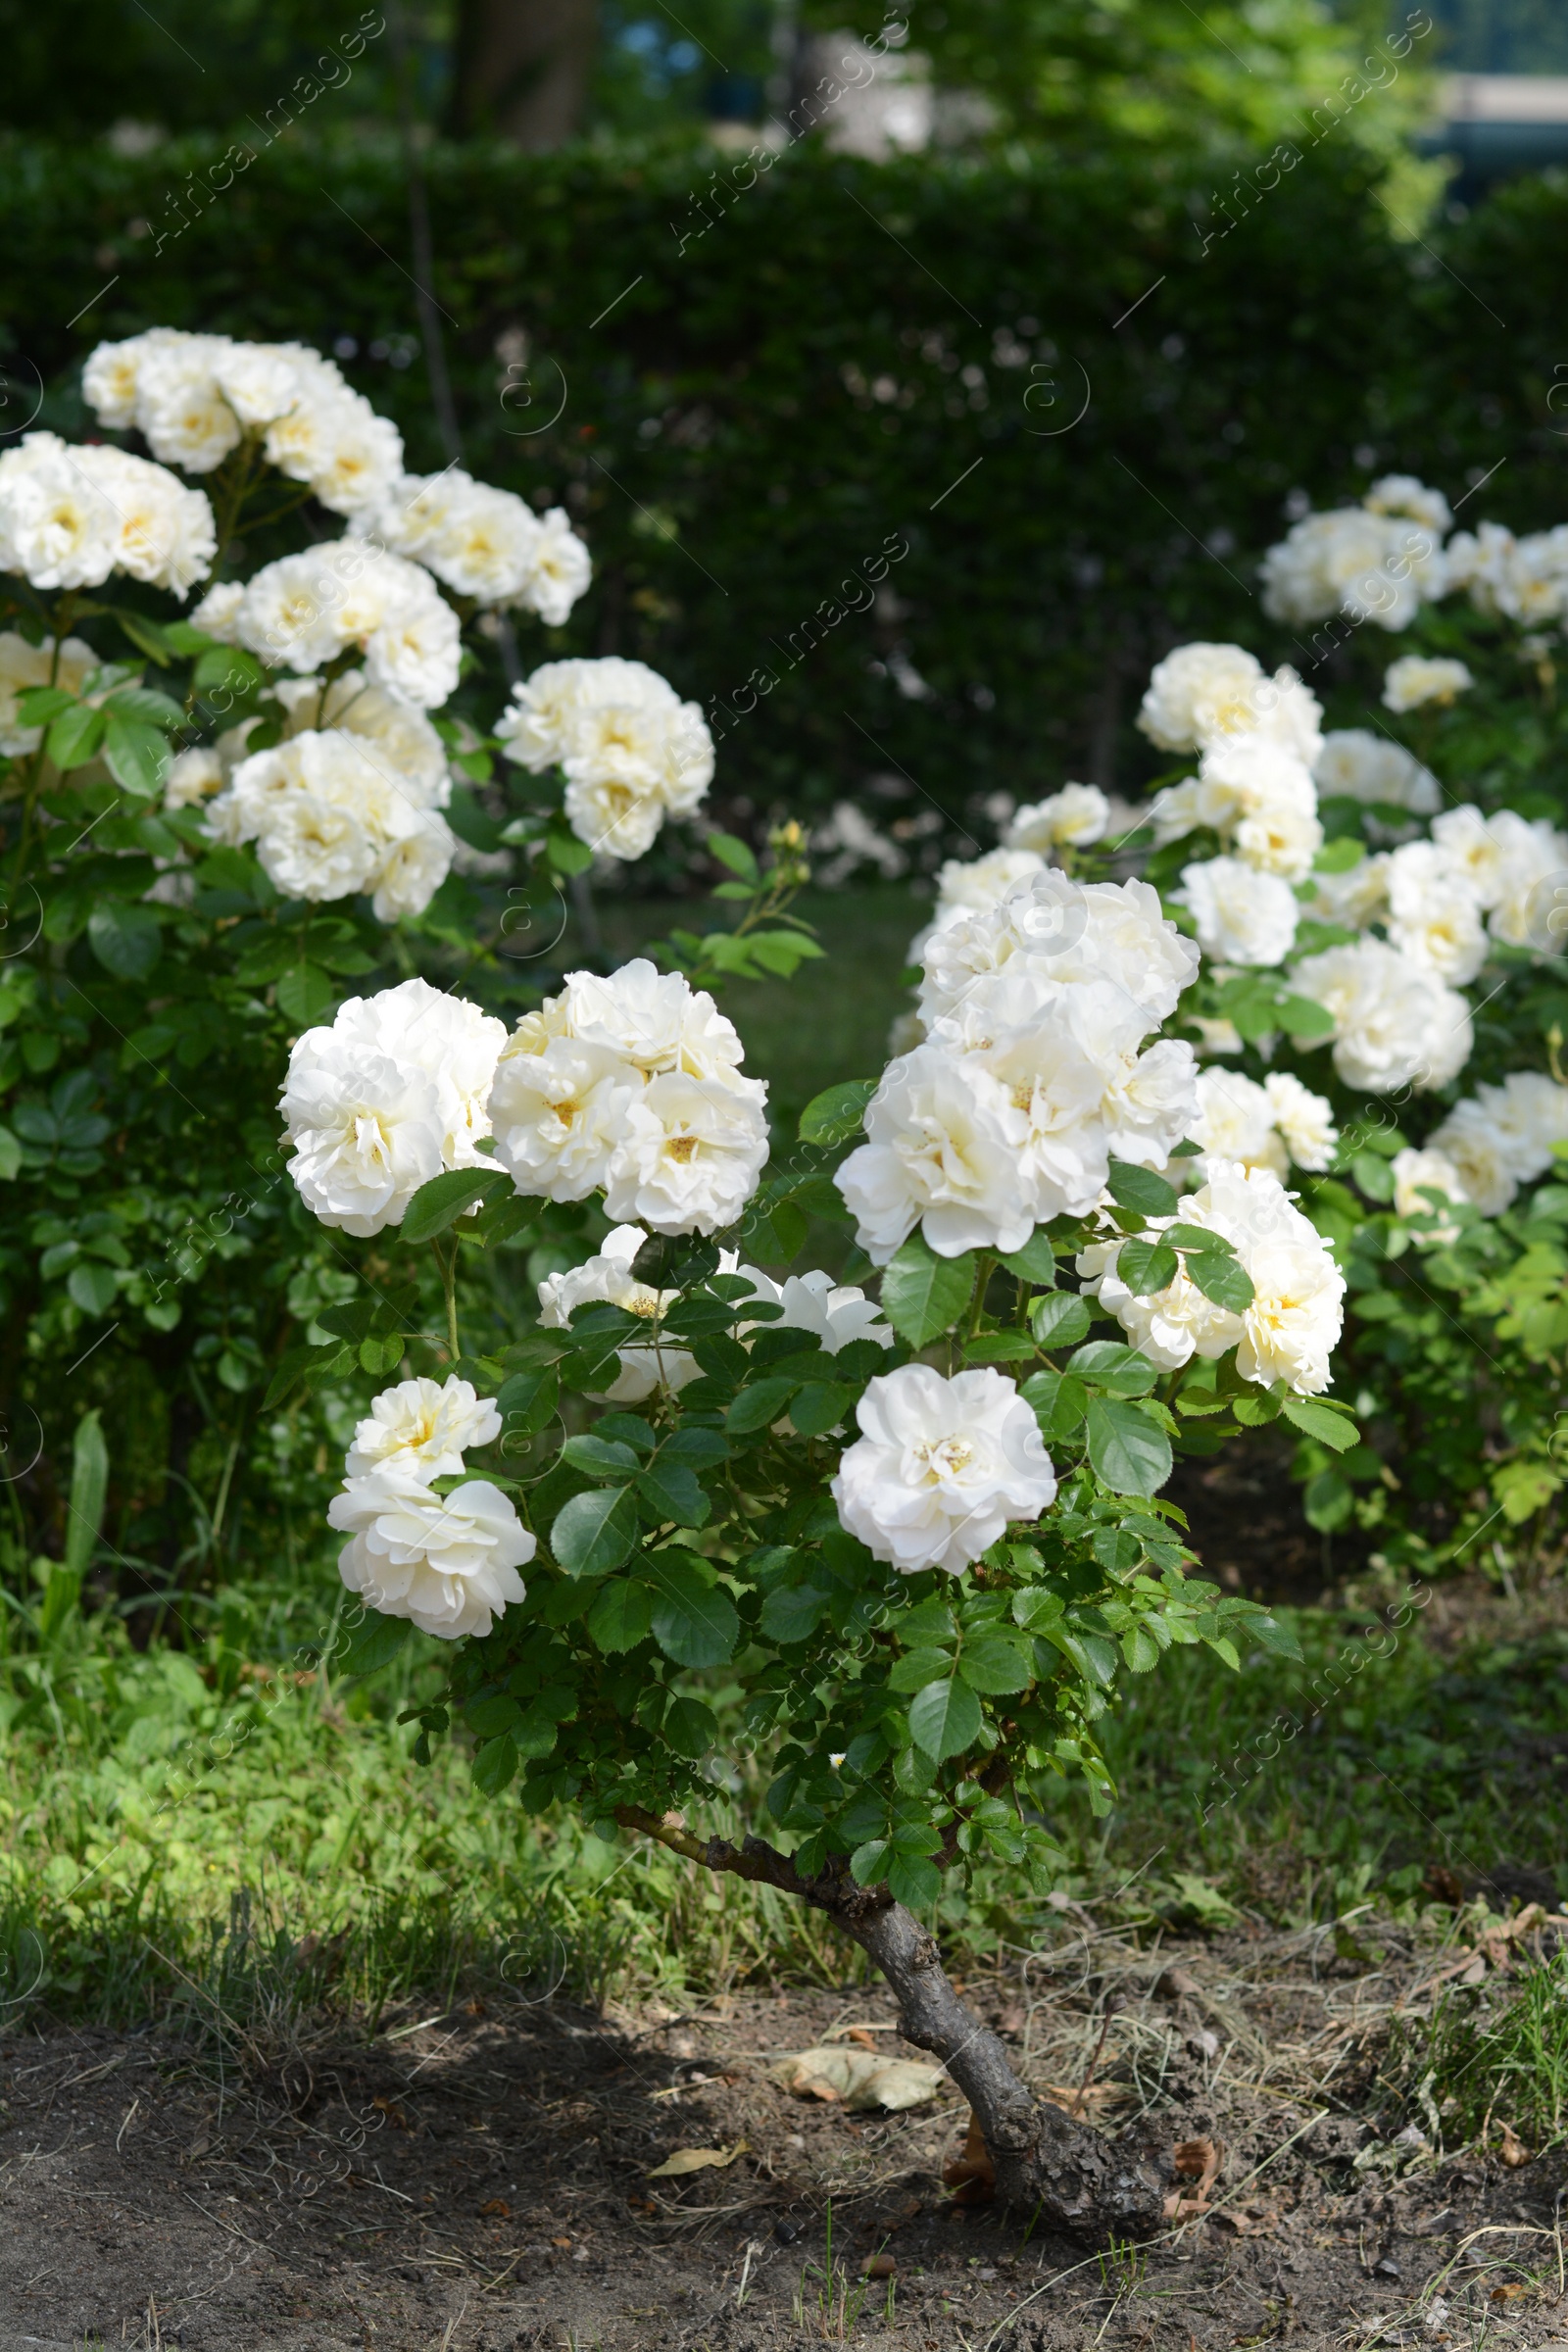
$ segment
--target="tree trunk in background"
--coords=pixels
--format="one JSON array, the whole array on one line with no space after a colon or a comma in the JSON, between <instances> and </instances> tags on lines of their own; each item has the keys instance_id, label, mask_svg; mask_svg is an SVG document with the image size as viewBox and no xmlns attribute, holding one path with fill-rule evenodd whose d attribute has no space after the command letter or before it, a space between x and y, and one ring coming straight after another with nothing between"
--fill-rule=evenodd
<instances>
[{"instance_id":1,"label":"tree trunk in background","mask_svg":"<svg viewBox=\"0 0 1568 2352\"><path fill-rule=\"evenodd\" d=\"M584 117L596 30L596 0L462 0L458 36L454 127L460 136L494 135L531 152L557 148L578 133Z\"/></svg>"}]
</instances>

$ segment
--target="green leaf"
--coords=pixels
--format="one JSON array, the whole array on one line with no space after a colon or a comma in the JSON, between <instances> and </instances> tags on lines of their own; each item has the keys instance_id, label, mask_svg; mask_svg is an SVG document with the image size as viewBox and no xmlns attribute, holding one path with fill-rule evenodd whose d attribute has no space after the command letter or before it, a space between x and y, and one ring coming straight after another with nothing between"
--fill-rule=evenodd
<instances>
[{"instance_id":1,"label":"green leaf","mask_svg":"<svg viewBox=\"0 0 1568 2352\"><path fill-rule=\"evenodd\" d=\"M830 1593L812 1585L777 1587L765 1596L759 1620L759 1629L765 1639L784 1644L801 1642L809 1638L829 1605Z\"/></svg>"},{"instance_id":2,"label":"green leaf","mask_svg":"<svg viewBox=\"0 0 1568 2352\"><path fill-rule=\"evenodd\" d=\"M858 1393L852 1385L836 1383L809 1383L799 1391L790 1407L790 1418L798 1433L806 1437L819 1436L835 1428L847 1416Z\"/></svg>"},{"instance_id":3,"label":"green leaf","mask_svg":"<svg viewBox=\"0 0 1568 2352\"><path fill-rule=\"evenodd\" d=\"M465 1712L466 1722L479 1739L491 1739L511 1731L523 1720L523 1711L516 1699L505 1693L492 1693L467 1703Z\"/></svg>"},{"instance_id":4,"label":"green leaf","mask_svg":"<svg viewBox=\"0 0 1568 2352\"><path fill-rule=\"evenodd\" d=\"M649 1633L654 1595L645 1585L614 1576L600 1587L587 1615L587 1632L597 1647L608 1655L634 1648Z\"/></svg>"},{"instance_id":5,"label":"green leaf","mask_svg":"<svg viewBox=\"0 0 1568 2352\"><path fill-rule=\"evenodd\" d=\"M1186 1270L1197 1287L1216 1304L1233 1313L1243 1313L1252 1301L1254 1294L1250 1279L1236 1256L1211 1250L1191 1252L1185 1259Z\"/></svg>"},{"instance_id":6,"label":"green leaf","mask_svg":"<svg viewBox=\"0 0 1568 2352\"><path fill-rule=\"evenodd\" d=\"M637 1472L638 1456L630 1446L590 1434L570 1437L562 1445L560 1459L594 1478L613 1478L624 1484L627 1474Z\"/></svg>"},{"instance_id":7,"label":"green leaf","mask_svg":"<svg viewBox=\"0 0 1568 2352\"><path fill-rule=\"evenodd\" d=\"M979 1734L983 1713L976 1693L956 1679L928 1684L912 1701L909 1711L909 1732L915 1745L938 1764L968 1749Z\"/></svg>"},{"instance_id":8,"label":"green leaf","mask_svg":"<svg viewBox=\"0 0 1568 2352\"><path fill-rule=\"evenodd\" d=\"M941 1650L928 1647L910 1649L896 1660L889 1676L889 1688L900 1692L915 1691L949 1675L953 1669L953 1658Z\"/></svg>"},{"instance_id":9,"label":"green leaf","mask_svg":"<svg viewBox=\"0 0 1568 2352\"><path fill-rule=\"evenodd\" d=\"M768 1427L779 1418L801 1384L792 1379L777 1377L759 1381L744 1389L726 1413L726 1426L732 1432L740 1436Z\"/></svg>"},{"instance_id":10,"label":"green leaf","mask_svg":"<svg viewBox=\"0 0 1568 2352\"><path fill-rule=\"evenodd\" d=\"M1091 1326L1091 1315L1088 1303L1074 1293L1055 1292L1032 1302L1029 1312L1030 1325L1040 1346L1049 1349L1074 1345L1086 1338Z\"/></svg>"},{"instance_id":11,"label":"green leaf","mask_svg":"<svg viewBox=\"0 0 1568 2352\"><path fill-rule=\"evenodd\" d=\"M446 1172L427 1181L414 1195L402 1219L401 1234L405 1243L421 1243L443 1234L476 1201L495 1201L515 1191L511 1178L503 1169L462 1169Z\"/></svg>"},{"instance_id":12,"label":"green leaf","mask_svg":"<svg viewBox=\"0 0 1568 2352\"><path fill-rule=\"evenodd\" d=\"M662 1729L664 1740L676 1754L694 1762L709 1753L718 1741L718 1723L713 1711L702 1700L689 1696L677 1696L670 1699L665 1709Z\"/></svg>"},{"instance_id":13,"label":"green leaf","mask_svg":"<svg viewBox=\"0 0 1568 2352\"><path fill-rule=\"evenodd\" d=\"M956 1672L976 1691L995 1694L1018 1692L1028 1689L1034 1678L1023 1649L1019 1643L1000 1633L988 1633L966 1642L960 1653Z\"/></svg>"},{"instance_id":14,"label":"green leaf","mask_svg":"<svg viewBox=\"0 0 1568 2352\"><path fill-rule=\"evenodd\" d=\"M706 1524L711 1512L711 1501L690 1467L679 1462L661 1459L638 1472L635 1481L637 1489L662 1519L683 1527L697 1528Z\"/></svg>"},{"instance_id":15,"label":"green leaf","mask_svg":"<svg viewBox=\"0 0 1568 2352\"><path fill-rule=\"evenodd\" d=\"M747 844L731 834L715 830L707 834L707 848L712 858L753 886L759 885L760 875L756 858Z\"/></svg>"},{"instance_id":16,"label":"green leaf","mask_svg":"<svg viewBox=\"0 0 1568 2352\"><path fill-rule=\"evenodd\" d=\"M121 979L138 980L150 973L159 961L163 945L161 925L153 908L140 903L104 900L94 907L87 924L88 940L95 957L103 967Z\"/></svg>"},{"instance_id":17,"label":"green leaf","mask_svg":"<svg viewBox=\"0 0 1568 2352\"><path fill-rule=\"evenodd\" d=\"M1176 1212L1179 1200L1173 1188L1164 1178L1146 1168L1112 1158L1108 1164L1108 1188L1116 1204L1146 1216L1169 1216Z\"/></svg>"},{"instance_id":18,"label":"green leaf","mask_svg":"<svg viewBox=\"0 0 1568 2352\"><path fill-rule=\"evenodd\" d=\"M492 1796L500 1794L515 1776L519 1761L517 1747L512 1736L507 1735L487 1741L476 1751L471 1770L472 1785L482 1793Z\"/></svg>"},{"instance_id":19,"label":"green leaf","mask_svg":"<svg viewBox=\"0 0 1568 2352\"><path fill-rule=\"evenodd\" d=\"M1295 1038L1312 1041L1332 1036L1335 1025L1333 1016L1315 1001L1289 993L1277 1002L1275 1011L1278 1024Z\"/></svg>"},{"instance_id":20,"label":"green leaf","mask_svg":"<svg viewBox=\"0 0 1568 2352\"><path fill-rule=\"evenodd\" d=\"M607 1488L581 1494L568 1500L553 1522L550 1548L564 1573L575 1578L601 1577L621 1565L637 1543L638 1525L630 1494L625 1488Z\"/></svg>"},{"instance_id":21,"label":"green leaf","mask_svg":"<svg viewBox=\"0 0 1568 2352\"><path fill-rule=\"evenodd\" d=\"M1158 1662L1161 1652L1160 1644L1152 1633L1142 1626L1134 1626L1122 1634L1121 1641L1122 1651L1130 1670L1141 1673L1151 1671Z\"/></svg>"},{"instance_id":22,"label":"green leaf","mask_svg":"<svg viewBox=\"0 0 1568 2352\"><path fill-rule=\"evenodd\" d=\"M971 1297L976 1264L970 1251L952 1258L937 1256L917 1231L905 1242L884 1272L881 1295L882 1310L898 1335L918 1349L950 1328L961 1315Z\"/></svg>"},{"instance_id":23,"label":"green leaf","mask_svg":"<svg viewBox=\"0 0 1568 2352\"><path fill-rule=\"evenodd\" d=\"M357 1676L381 1671L397 1657L411 1637L413 1629L410 1621L370 1612L351 1634L345 1646L336 1651L332 1662L340 1675Z\"/></svg>"},{"instance_id":24,"label":"green leaf","mask_svg":"<svg viewBox=\"0 0 1568 2352\"><path fill-rule=\"evenodd\" d=\"M917 1910L937 1900L941 1891L941 1872L927 1857L895 1851L887 1872L888 1886L896 1900Z\"/></svg>"},{"instance_id":25,"label":"green leaf","mask_svg":"<svg viewBox=\"0 0 1568 2352\"><path fill-rule=\"evenodd\" d=\"M336 1001L336 989L330 977L318 967L308 962L297 965L279 979L275 993L276 1004L288 1019L302 1028L314 1027L325 1021Z\"/></svg>"},{"instance_id":26,"label":"green leaf","mask_svg":"<svg viewBox=\"0 0 1568 2352\"><path fill-rule=\"evenodd\" d=\"M554 1365L540 1370L513 1375L502 1386L496 1398L497 1408L502 1412L505 1435L530 1436L539 1434L554 1420L559 1406L560 1379Z\"/></svg>"},{"instance_id":27,"label":"green leaf","mask_svg":"<svg viewBox=\"0 0 1568 2352\"><path fill-rule=\"evenodd\" d=\"M1077 1349L1069 1359L1067 1370L1080 1379L1106 1390L1114 1396L1130 1397L1148 1395L1157 1377L1155 1367L1138 1351L1121 1343L1100 1340Z\"/></svg>"},{"instance_id":28,"label":"green leaf","mask_svg":"<svg viewBox=\"0 0 1568 2352\"><path fill-rule=\"evenodd\" d=\"M1039 1352L1037 1345L1027 1333L1012 1328L980 1334L966 1343L963 1351L964 1364L980 1364L1000 1362L1032 1360Z\"/></svg>"},{"instance_id":29,"label":"green leaf","mask_svg":"<svg viewBox=\"0 0 1568 2352\"><path fill-rule=\"evenodd\" d=\"M1048 1368L1033 1375L1023 1385L1020 1394L1034 1411L1044 1437L1049 1441L1063 1441L1075 1431L1084 1419L1089 1395L1083 1383L1053 1368Z\"/></svg>"},{"instance_id":30,"label":"green leaf","mask_svg":"<svg viewBox=\"0 0 1568 2352\"><path fill-rule=\"evenodd\" d=\"M84 1260L74 1266L67 1279L67 1291L74 1302L90 1316L99 1317L107 1312L118 1292L118 1276L110 1266Z\"/></svg>"},{"instance_id":31,"label":"green leaf","mask_svg":"<svg viewBox=\"0 0 1568 2352\"><path fill-rule=\"evenodd\" d=\"M103 742L108 725L103 710L83 703L73 702L50 725L46 741L47 756L59 770L68 772L94 758Z\"/></svg>"},{"instance_id":32,"label":"green leaf","mask_svg":"<svg viewBox=\"0 0 1568 2352\"><path fill-rule=\"evenodd\" d=\"M674 1663L694 1669L727 1663L732 1657L739 1635L739 1618L727 1593L708 1581L681 1555L667 1551L645 1556L642 1568L656 1592L651 1627L661 1650Z\"/></svg>"},{"instance_id":33,"label":"green leaf","mask_svg":"<svg viewBox=\"0 0 1568 2352\"><path fill-rule=\"evenodd\" d=\"M851 1853L850 1866L852 1875L859 1885L868 1886L879 1883L885 1874L888 1859L891 1849L889 1839L878 1838L861 1843Z\"/></svg>"},{"instance_id":34,"label":"green leaf","mask_svg":"<svg viewBox=\"0 0 1568 2352\"><path fill-rule=\"evenodd\" d=\"M1284 1418L1312 1439L1338 1452L1347 1451L1359 1441L1359 1431L1354 1420L1311 1399L1293 1396L1285 1397L1282 1408Z\"/></svg>"},{"instance_id":35,"label":"green leaf","mask_svg":"<svg viewBox=\"0 0 1568 2352\"><path fill-rule=\"evenodd\" d=\"M172 759L166 736L159 726L133 716L122 716L112 704L108 709L104 748L109 770L124 790L142 799L153 799L161 792Z\"/></svg>"},{"instance_id":36,"label":"green leaf","mask_svg":"<svg viewBox=\"0 0 1568 2352\"><path fill-rule=\"evenodd\" d=\"M549 861L560 874L570 876L586 871L593 859L593 850L563 825L555 824L547 834L545 848Z\"/></svg>"},{"instance_id":37,"label":"green leaf","mask_svg":"<svg viewBox=\"0 0 1568 2352\"><path fill-rule=\"evenodd\" d=\"M1010 1273L1041 1288L1054 1288L1055 1281L1055 1255L1050 1237L1043 1228L1038 1228L1021 1250L1000 1254L998 1263Z\"/></svg>"},{"instance_id":38,"label":"green leaf","mask_svg":"<svg viewBox=\"0 0 1568 2352\"><path fill-rule=\"evenodd\" d=\"M1246 1631L1266 1649L1298 1663L1302 1658L1301 1648L1294 1628L1268 1614L1262 1614L1246 1620Z\"/></svg>"},{"instance_id":39,"label":"green leaf","mask_svg":"<svg viewBox=\"0 0 1568 2352\"><path fill-rule=\"evenodd\" d=\"M811 1100L801 1114L797 1133L803 1142L824 1148L836 1146L860 1130L865 1107L876 1091L876 1080L843 1082L826 1089Z\"/></svg>"},{"instance_id":40,"label":"green leaf","mask_svg":"<svg viewBox=\"0 0 1568 2352\"><path fill-rule=\"evenodd\" d=\"M1172 1447L1163 1431L1134 1402L1097 1396L1090 1403L1087 1417L1089 1457L1098 1476L1113 1493L1152 1496L1171 1475Z\"/></svg>"},{"instance_id":41,"label":"green leaf","mask_svg":"<svg viewBox=\"0 0 1568 2352\"><path fill-rule=\"evenodd\" d=\"M1176 1278L1179 1266L1177 1254L1167 1242L1147 1237L1136 1237L1123 1243L1117 1253L1115 1270L1118 1277L1134 1295L1146 1296L1165 1290Z\"/></svg>"},{"instance_id":42,"label":"green leaf","mask_svg":"<svg viewBox=\"0 0 1568 2352\"><path fill-rule=\"evenodd\" d=\"M23 1161L23 1150L20 1140L10 1128L0 1124L0 1181L14 1181L21 1169Z\"/></svg>"}]
</instances>

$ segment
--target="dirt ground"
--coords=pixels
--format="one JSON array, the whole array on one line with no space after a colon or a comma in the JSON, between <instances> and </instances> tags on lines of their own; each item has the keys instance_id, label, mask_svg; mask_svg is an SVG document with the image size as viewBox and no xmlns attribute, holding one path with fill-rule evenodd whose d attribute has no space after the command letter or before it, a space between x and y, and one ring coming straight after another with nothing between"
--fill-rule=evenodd
<instances>
[{"instance_id":1,"label":"dirt ground","mask_svg":"<svg viewBox=\"0 0 1568 2352\"><path fill-rule=\"evenodd\" d=\"M725 1995L688 2014L590 2012L557 1998L387 2019L371 2040L304 2034L285 2051L41 2027L0 2042L0 2347L181 2346L185 2352L770 2352L808 2342L850 2341L871 2352L1213 2352L1236 2345L1568 2345L1559 2212L1568 2155L1550 2151L1511 2171L1476 2151L1446 2159L1412 2137L1379 2139L1367 2120L1380 2046L1396 2004L1419 2017L1435 1974L1467 1950L1358 1917L1352 1928L1141 1944L1071 1908L1027 1963L970 1982L965 1997L1004 2034L1034 2084L1081 2085L1102 2034L1090 2112L1114 2123L1143 2113L1174 2141L1207 2136L1224 2144L1210 2211L1145 2248L1096 2256L988 2206L954 2207L940 2174L961 2143L968 2111L947 2086L931 2105L889 2116L795 2098L770 2080L771 2059L859 2028L861 2044L908 2057L876 1991ZM674 2150L701 2146L729 2160L684 2177L649 2178ZM1494 1941L1472 1967L1506 1966L1518 1944Z\"/></svg>"}]
</instances>

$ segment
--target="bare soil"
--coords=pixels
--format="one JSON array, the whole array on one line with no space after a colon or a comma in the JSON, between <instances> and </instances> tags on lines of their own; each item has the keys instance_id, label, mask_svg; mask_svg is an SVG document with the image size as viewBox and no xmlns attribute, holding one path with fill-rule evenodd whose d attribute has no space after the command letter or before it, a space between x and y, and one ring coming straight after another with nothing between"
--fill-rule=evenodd
<instances>
[{"instance_id":1,"label":"bare soil","mask_svg":"<svg viewBox=\"0 0 1568 2352\"><path fill-rule=\"evenodd\" d=\"M0 2043L0 2349L177 2344L187 2352L772 2352L809 2342L848 2341L873 2352L1216 2352L1220 2346L1546 2345L1568 2338L1558 2209L1568 2172L1562 2149L1503 2170L1494 2148L1447 2156L1392 2135L1401 2123L1374 2096L1379 2052L1396 2009L1420 2017L1435 1974L1469 1945L1380 1924L1143 1944L1069 1908L1032 1955L968 1984L965 1998L1006 2037L1035 2085L1080 2086L1104 2031L1089 2111L1113 2125L1142 2114L1163 2136L1224 2143L1210 2209L1146 2248L1100 2254L1030 2231L1027 2216L953 2204L940 2176L963 2140L968 2111L952 2091L903 2115L861 2114L790 2096L768 2077L769 2059L837 2032L892 2026L891 2002L875 1990L727 1994L688 2013L590 2011L555 1997L385 2020L373 2038L303 2030L284 2047L40 2027ZM676 2148L718 2149L729 2161L683 2178L648 2177ZM890 2055L919 2056L886 2030L865 2038ZM1508 1965L1518 1945L1494 1940L1486 1968Z\"/></svg>"}]
</instances>

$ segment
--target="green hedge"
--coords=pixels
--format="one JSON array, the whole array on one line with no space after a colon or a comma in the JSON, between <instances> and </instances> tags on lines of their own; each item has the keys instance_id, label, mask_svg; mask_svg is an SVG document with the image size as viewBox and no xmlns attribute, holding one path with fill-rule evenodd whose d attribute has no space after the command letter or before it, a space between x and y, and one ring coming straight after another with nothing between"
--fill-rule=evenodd
<instances>
[{"instance_id":1,"label":"green hedge","mask_svg":"<svg viewBox=\"0 0 1568 2352\"><path fill-rule=\"evenodd\" d=\"M1000 785L1022 795L1079 773L1127 784L1148 771L1129 723L1151 659L1183 636L1266 637L1251 573L1293 489L1353 492L1377 469L1412 467L1458 497L1467 478L1505 459L1483 510L1537 526L1568 513L1547 395L1561 358L1560 266L1568 200L1562 185L1524 183L1429 246L1398 240L1354 153L1327 140L1221 238L1210 192L1116 154L1088 171L1052 162L858 164L803 144L725 206L712 195L712 150L524 158L484 147L437 148L428 157L438 296L470 467L542 498L567 494L594 549L597 583L558 646L645 657L718 715L725 798L815 807L898 768L952 811ZM394 150L303 142L298 131L256 160L177 235L173 198L223 150L189 142L137 162L19 142L0 149L0 287L19 380L35 365L54 391L43 416L73 422L68 383L95 340L159 322L409 352L417 330L404 172ZM415 463L440 466L423 367L358 357L348 372L405 426ZM498 339L527 333L532 409L503 408ZM855 579L905 544L871 611ZM759 667L778 680L748 716L728 718ZM1092 398L1074 430L1041 437L1082 399L1084 369Z\"/></svg>"}]
</instances>

